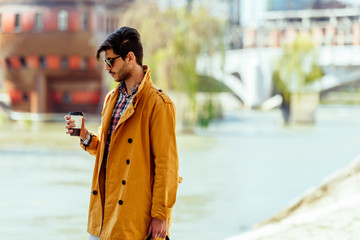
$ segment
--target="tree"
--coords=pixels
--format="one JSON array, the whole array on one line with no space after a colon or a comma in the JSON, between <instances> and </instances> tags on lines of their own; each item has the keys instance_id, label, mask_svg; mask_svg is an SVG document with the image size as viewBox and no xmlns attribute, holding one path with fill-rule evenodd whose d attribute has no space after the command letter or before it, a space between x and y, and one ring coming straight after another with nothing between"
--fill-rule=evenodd
<instances>
[{"instance_id":1,"label":"tree","mask_svg":"<svg viewBox=\"0 0 360 240\"><path fill-rule=\"evenodd\" d=\"M274 86L276 92L281 94L283 98L282 108L284 116L285 122L288 122L291 109L290 108L290 101L291 95L297 95L299 96L303 93L309 91L308 86L321 78L323 75L321 68L316 63L316 50L309 34L307 33L299 33L294 41L284 46L282 55L279 60L277 67L273 74Z\"/></svg>"},{"instance_id":2,"label":"tree","mask_svg":"<svg viewBox=\"0 0 360 240\"><path fill-rule=\"evenodd\" d=\"M198 83L199 77L196 71L196 62L198 57L201 53L205 52L211 55L220 50L224 53L223 36L223 24L218 20L212 17L205 8L191 8L169 9L161 11L156 3L145 1L133 3L130 7L124 14L121 20L121 25L126 25L138 29L141 34L144 45L144 62L148 63L153 70L154 81L164 89L176 90L181 91L186 93L190 100L190 108L193 113L193 117L187 121L188 127L193 127L196 121L196 94L199 88Z\"/></svg>"}]
</instances>

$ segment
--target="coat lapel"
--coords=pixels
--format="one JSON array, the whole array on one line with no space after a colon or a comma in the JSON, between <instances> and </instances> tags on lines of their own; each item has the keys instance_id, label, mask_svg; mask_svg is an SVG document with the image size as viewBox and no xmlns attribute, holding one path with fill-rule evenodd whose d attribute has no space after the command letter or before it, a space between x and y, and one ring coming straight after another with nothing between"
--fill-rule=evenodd
<instances>
[{"instance_id":1,"label":"coat lapel","mask_svg":"<svg viewBox=\"0 0 360 240\"><path fill-rule=\"evenodd\" d=\"M103 130L102 128L103 139L106 139L109 128L112 115L119 93L118 88L116 88L111 95L103 116L104 116L103 121Z\"/></svg>"},{"instance_id":2,"label":"coat lapel","mask_svg":"<svg viewBox=\"0 0 360 240\"><path fill-rule=\"evenodd\" d=\"M116 128L118 128L119 125L124 122L128 119L134 114L135 110L133 106L133 104L130 104L126 110L121 117L118 123L117 124ZM133 102L134 104L134 101Z\"/></svg>"},{"instance_id":3,"label":"coat lapel","mask_svg":"<svg viewBox=\"0 0 360 240\"><path fill-rule=\"evenodd\" d=\"M148 68L146 73L140 85L139 86L138 91L135 95L131 103L123 114L118 122L116 127L114 131L115 132L118 127L124 122L132 116L135 112L135 110L139 100L143 94L145 89L149 87L152 83L151 77L150 76L151 70L152 69ZM114 108L114 106L111 107Z\"/></svg>"}]
</instances>

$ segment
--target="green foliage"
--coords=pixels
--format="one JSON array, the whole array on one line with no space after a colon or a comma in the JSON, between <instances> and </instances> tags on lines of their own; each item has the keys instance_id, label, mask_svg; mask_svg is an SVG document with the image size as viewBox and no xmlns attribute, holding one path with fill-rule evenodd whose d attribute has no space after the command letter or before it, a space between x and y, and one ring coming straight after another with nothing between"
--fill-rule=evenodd
<instances>
[{"instance_id":1,"label":"green foliage","mask_svg":"<svg viewBox=\"0 0 360 240\"><path fill-rule=\"evenodd\" d=\"M205 103L203 107L204 109L204 111L199 112L198 123L201 127L208 127L210 123L214 116L212 115L214 114L213 111L214 105L212 100L210 97Z\"/></svg>"},{"instance_id":2,"label":"green foliage","mask_svg":"<svg viewBox=\"0 0 360 240\"><path fill-rule=\"evenodd\" d=\"M198 92L207 92L212 93L227 92L231 92L231 88L230 90L225 84L220 81L218 81L215 79L211 77L205 76L199 75L201 76L198 76L199 81L198 82Z\"/></svg>"},{"instance_id":3,"label":"green foliage","mask_svg":"<svg viewBox=\"0 0 360 240\"><path fill-rule=\"evenodd\" d=\"M204 8L196 8L189 12L186 8L174 9L160 10L155 2L143 1L133 3L130 7L124 14L120 24L136 28L141 34L144 50L144 63L148 64L153 70L153 81L162 88L181 91L186 93L190 99L190 108L195 114L196 110L196 94L199 89L199 77L196 72L196 62L200 53L206 53L211 55L220 50L224 56L223 34L224 24L210 15Z\"/></svg>"},{"instance_id":4,"label":"green foliage","mask_svg":"<svg viewBox=\"0 0 360 240\"><path fill-rule=\"evenodd\" d=\"M316 52L315 47L312 42L310 35L306 33L299 33L296 38L294 42L291 43L284 46L283 50L283 54L279 60L278 65L275 71L274 70L273 78L276 91L283 94L284 101L289 101L291 93L300 93L304 91L306 86L316 81L324 75L321 69L316 63Z\"/></svg>"},{"instance_id":5,"label":"green foliage","mask_svg":"<svg viewBox=\"0 0 360 240\"><path fill-rule=\"evenodd\" d=\"M216 103L213 99L211 95L212 94L209 94L202 107L204 109L198 113L198 125L200 125L202 127L208 127L210 123L213 119L218 119L222 117L222 112L221 105Z\"/></svg>"}]
</instances>

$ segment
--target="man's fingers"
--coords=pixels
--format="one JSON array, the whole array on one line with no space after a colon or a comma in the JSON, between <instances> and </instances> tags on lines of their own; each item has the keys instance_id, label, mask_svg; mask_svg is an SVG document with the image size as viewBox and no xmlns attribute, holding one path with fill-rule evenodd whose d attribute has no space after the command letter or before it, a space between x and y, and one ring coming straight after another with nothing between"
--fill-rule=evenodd
<instances>
[{"instance_id":1,"label":"man's fingers","mask_svg":"<svg viewBox=\"0 0 360 240\"><path fill-rule=\"evenodd\" d=\"M71 120L69 115L69 118L66 118L67 116L66 117L65 115L65 119L69 119L64 122L66 123L65 128L69 130L65 133L69 134L73 132L74 131L69 129L76 127L75 126L75 123L74 125L75 120Z\"/></svg>"},{"instance_id":2,"label":"man's fingers","mask_svg":"<svg viewBox=\"0 0 360 240\"><path fill-rule=\"evenodd\" d=\"M75 123L68 123L64 126L66 127L70 126L75 127Z\"/></svg>"},{"instance_id":3,"label":"man's fingers","mask_svg":"<svg viewBox=\"0 0 360 240\"><path fill-rule=\"evenodd\" d=\"M67 129L75 127L74 121L75 122L74 120L66 120L65 123L66 121L66 126L65 126Z\"/></svg>"},{"instance_id":4,"label":"man's fingers","mask_svg":"<svg viewBox=\"0 0 360 240\"><path fill-rule=\"evenodd\" d=\"M71 134L73 131L74 130L68 129L66 132L66 134Z\"/></svg>"},{"instance_id":5,"label":"man's fingers","mask_svg":"<svg viewBox=\"0 0 360 240\"><path fill-rule=\"evenodd\" d=\"M148 229L148 231L147 235L149 236L152 232L152 226L150 225Z\"/></svg>"},{"instance_id":6,"label":"man's fingers","mask_svg":"<svg viewBox=\"0 0 360 240\"><path fill-rule=\"evenodd\" d=\"M159 238L165 239L166 237L166 232L161 232L163 233L159 233Z\"/></svg>"},{"instance_id":7,"label":"man's fingers","mask_svg":"<svg viewBox=\"0 0 360 240\"><path fill-rule=\"evenodd\" d=\"M152 229L151 235L152 239L154 239L158 238L158 231L157 233L156 229Z\"/></svg>"},{"instance_id":8,"label":"man's fingers","mask_svg":"<svg viewBox=\"0 0 360 240\"><path fill-rule=\"evenodd\" d=\"M66 125L65 126L66 130L67 128L66 134L70 134L74 132L72 131L74 130L70 129L76 127L75 122L75 120L71 119L71 116L69 115L65 115L64 117Z\"/></svg>"},{"instance_id":9,"label":"man's fingers","mask_svg":"<svg viewBox=\"0 0 360 240\"><path fill-rule=\"evenodd\" d=\"M66 125L65 127L66 129L70 129L76 127L76 125L74 124L69 124L71 125Z\"/></svg>"},{"instance_id":10,"label":"man's fingers","mask_svg":"<svg viewBox=\"0 0 360 240\"><path fill-rule=\"evenodd\" d=\"M66 120L65 122L66 124L67 129L70 125L70 127L75 127L75 121L73 120Z\"/></svg>"},{"instance_id":11,"label":"man's fingers","mask_svg":"<svg viewBox=\"0 0 360 240\"><path fill-rule=\"evenodd\" d=\"M166 238L167 228L167 221L165 220L161 220L154 218L152 218L150 222L149 229L150 234L151 232L152 234L152 239L160 239L158 238L164 239ZM149 232L148 234L149 237Z\"/></svg>"},{"instance_id":12,"label":"man's fingers","mask_svg":"<svg viewBox=\"0 0 360 240\"><path fill-rule=\"evenodd\" d=\"M80 128L84 128L85 126L86 118L84 116L82 119L82 127Z\"/></svg>"},{"instance_id":13,"label":"man's fingers","mask_svg":"<svg viewBox=\"0 0 360 240\"><path fill-rule=\"evenodd\" d=\"M166 232L162 232L158 231L154 232L156 231L153 231L152 236L153 239L162 238L160 239L165 239L166 237Z\"/></svg>"}]
</instances>

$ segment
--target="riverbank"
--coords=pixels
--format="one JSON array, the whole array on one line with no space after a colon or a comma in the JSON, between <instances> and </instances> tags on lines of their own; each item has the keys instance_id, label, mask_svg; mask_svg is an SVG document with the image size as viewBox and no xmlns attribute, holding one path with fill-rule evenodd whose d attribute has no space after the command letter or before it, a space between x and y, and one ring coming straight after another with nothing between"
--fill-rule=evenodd
<instances>
[{"instance_id":1,"label":"riverbank","mask_svg":"<svg viewBox=\"0 0 360 240\"><path fill-rule=\"evenodd\" d=\"M278 240L287 239L298 240L341 239L359 239L360 227L360 155L347 167L336 172L328 177L317 187L310 189L301 197L270 219L254 227L254 229L246 233L227 239L228 240Z\"/></svg>"}]
</instances>

